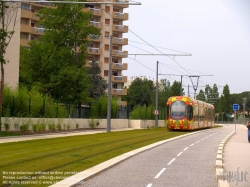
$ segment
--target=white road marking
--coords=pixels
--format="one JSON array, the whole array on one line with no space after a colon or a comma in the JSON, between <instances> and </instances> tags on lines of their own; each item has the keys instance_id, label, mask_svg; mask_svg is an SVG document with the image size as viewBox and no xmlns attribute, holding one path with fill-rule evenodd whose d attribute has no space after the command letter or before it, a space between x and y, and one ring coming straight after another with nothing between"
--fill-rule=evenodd
<instances>
[{"instance_id":1,"label":"white road marking","mask_svg":"<svg viewBox=\"0 0 250 187\"><path fill-rule=\"evenodd\" d=\"M195 145L194 144L194 143L190 145L191 146Z\"/></svg>"},{"instance_id":2,"label":"white road marking","mask_svg":"<svg viewBox=\"0 0 250 187\"><path fill-rule=\"evenodd\" d=\"M154 177L157 178L164 172L166 168L164 168Z\"/></svg>"},{"instance_id":3,"label":"white road marking","mask_svg":"<svg viewBox=\"0 0 250 187\"><path fill-rule=\"evenodd\" d=\"M187 147L182 151L186 151L189 147Z\"/></svg>"},{"instance_id":4,"label":"white road marking","mask_svg":"<svg viewBox=\"0 0 250 187\"><path fill-rule=\"evenodd\" d=\"M174 161L176 158L174 158L166 165L171 165Z\"/></svg>"},{"instance_id":5,"label":"white road marking","mask_svg":"<svg viewBox=\"0 0 250 187\"><path fill-rule=\"evenodd\" d=\"M201 141L198 141L194 143L199 143Z\"/></svg>"},{"instance_id":6,"label":"white road marking","mask_svg":"<svg viewBox=\"0 0 250 187\"><path fill-rule=\"evenodd\" d=\"M146 186L149 187L150 187L154 184L150 183Z\"/></svg>"},{"instance_id":7,"label":"white road marking","mask_svg":"<svg viewBox=\"0 0 250 187\"><path fill-rule=\"evenodd\" d=\"M181 152L176 156L180 156L183 152Z\"/></svg>"}]
</instances>

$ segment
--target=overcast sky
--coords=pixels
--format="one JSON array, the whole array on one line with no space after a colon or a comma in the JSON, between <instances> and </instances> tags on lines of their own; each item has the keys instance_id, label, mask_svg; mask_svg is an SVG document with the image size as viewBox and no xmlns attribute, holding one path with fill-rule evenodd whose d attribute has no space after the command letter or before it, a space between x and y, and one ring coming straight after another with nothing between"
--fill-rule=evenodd
<instances>
[{"instance_id":1,"label":"overcast sky","mask_svg":"<svg viewBox=\"0 0 250 187\"><path fill-rule=\"evenodd\" d=\"M143 54L150 53L159 54L163 53L168 54L191 54L192 56L171 57L161 56L130 56L122 61L129 64L128 70L123 73L129 79L133 76L144 76L152 80L156 78L156 61L160 61L159 68L159 74L190 75L207 75L205 76L200 76L199 85L197 92L198 95L200 89L204 90L204 86L208 84L212 87L214 83L218 85L219 93L223 92L223 87L227 84L229 85L230 93L240 93L244 91L250 91L250 0L156 0L152 1L148 0L139 0L143 5L132 5L123 12L129 13L129 20L123 23L129 26L129 33L123 36L129 38L129 45L123 48L131 54ZM181 81L181 76L159 75L159 79L168 79L172 84L174 80ZM189 77L183 77L183 84L187 95L187 85L193 86ZM155 49L147 45L138 44L140 43L147 44L143 41L147 42L151 45L161 47ZM190 95L193 96L194 90L190 86ZM197 84L197 79L193 78L193 83Z\"/></svg>"}]
</instances>

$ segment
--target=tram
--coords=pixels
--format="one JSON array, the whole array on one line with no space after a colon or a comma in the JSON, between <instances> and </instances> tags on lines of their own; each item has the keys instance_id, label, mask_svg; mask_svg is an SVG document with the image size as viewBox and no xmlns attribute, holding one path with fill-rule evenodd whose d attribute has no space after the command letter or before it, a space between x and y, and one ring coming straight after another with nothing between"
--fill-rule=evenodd
<instances>
[{"instance_id":1,"label":"tram","mask_svg":"<svg viewBox=\"0 0 250 187\"><path fill-rule=\"evenodd\" d=\"M191 130L204 128L208 128L214 126L215 122L215 110L213 105L205 102L203 101L196 100L190 97L182 96L174 96L169 98L166 104L167 104L167 114L166 125L169 130Z\"/></svg>"}]
</instances>

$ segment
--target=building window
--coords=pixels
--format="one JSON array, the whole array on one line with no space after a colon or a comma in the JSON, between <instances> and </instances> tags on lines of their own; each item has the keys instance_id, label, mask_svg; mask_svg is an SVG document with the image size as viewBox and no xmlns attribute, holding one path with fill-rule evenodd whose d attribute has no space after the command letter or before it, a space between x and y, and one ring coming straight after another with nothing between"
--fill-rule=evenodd
<instances>
[{"instance_id":1,"label":"building window","mask_svg":"<svg viewBox=\"0 0 250 187\"><path fill-rule=\"evenodd\" d=\"M109 38L110 34L109 32L105 32L105 38Z\"/></svg>"},{"instance_id":2,"label":"building window","mask_svg":"<svg viewBox=\"0 0 250 187\"><path fill-rule=\"evenodd\" d=\"M109 63L109 58L105 57L104 60L105 63Z\"/></svg>"},{"instance_id":3,"label":"building window","mask_svg":"<svg viewBox=\"0 0 250 187\"><path fill-rule=\"evenodd\" d=\"M108 76L108 70L104 70L104 76Z\"/></svg>"},{"instance_id":4,"label":"building window","mask_svg":"<svg viewBox=\"0 0 250 187\"><path fill-rule=\"evenodd\" d=\"M110 6L106 6L105 9L106 12L110 12Z\"/></svg>"},{"instance_id":5,"label":"building window","mask_svg":"<svg viewBox=\"0 0 250 187\"><path fill-rule=\"evenodd\" d=\"M119 50L118 46L113 46L113 50Z\"/></svg>"},{"instance_id":6,"label":"building window","mask_svg":"<svg viewBox=\"0 0 250 187\"><path fill-rule=\"evenodd\" d=\"M109 50L109 45L106 44L105 46L105 50Z\"/></svg>"},{"instance_id":7,"label":"building window","mask_svg":"<svg viewBox=\"0 0 250 187\"><path fill-rule=\"evenodd\" d=\"M110 25L110 19L105 19L105 25Z\"/></svg>"},{"instance_id":8,"label":"building window","mask_svg":"<svg viewBox=\"0 0 250 187\"><path fill-rule=\"evenodd\" d=\"M30 4L22 3L21 4L21 9L26 10L30 10Z\"/></svg>"}]
</instances>

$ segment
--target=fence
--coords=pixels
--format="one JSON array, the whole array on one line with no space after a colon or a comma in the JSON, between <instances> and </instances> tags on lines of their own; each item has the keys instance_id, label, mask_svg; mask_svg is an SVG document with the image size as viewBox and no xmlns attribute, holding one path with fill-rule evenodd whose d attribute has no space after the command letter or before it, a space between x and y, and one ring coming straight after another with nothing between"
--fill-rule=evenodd
<instances>
[{"instance_id":1,"label":"fence","mask_svg":"<svg viewBox=\"0 0 250 187\"><path fill-rule=\"evenodd\" d=\"M45 118L80 118L87 119L92 118L105 119L107 116L107 108L106 104L98 104L92 103L92 105L81 105L80 108L73 104L69 102L65 103L60 103L58 100L54 101L51 99L42 98L44 99L33 99L29 98L17 99L14 97L9 97L4 100L3 107L3 113L2 117L22 117ZM129 106L124 107L116 105L112 105L111 109L112 111L112 119L136 119L149 120L155 119L154 111L154 107L150 106L148 107L140 106L133 110L137 110L136 112L132 111ZM158 119L162 120L166 119L166 109L159 109Z\"/></svg>"}]
</instances>

